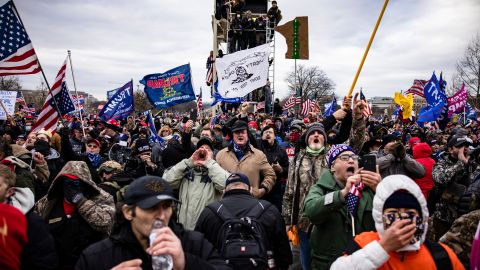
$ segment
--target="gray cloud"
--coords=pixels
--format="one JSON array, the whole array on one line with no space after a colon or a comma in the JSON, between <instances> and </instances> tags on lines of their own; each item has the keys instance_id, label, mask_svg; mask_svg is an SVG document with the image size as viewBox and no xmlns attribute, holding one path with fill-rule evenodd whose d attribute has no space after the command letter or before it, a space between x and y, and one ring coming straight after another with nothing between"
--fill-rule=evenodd
<instances>
[{"instance_id":1,"label":"gray cloud","mask_svg":"<svg viewBox=\"0 0 480 270\"><path fill-rule=\"evenodd\" d=\"M205 61L212 46L211 17L213 9L213 1L173 0L130 1L126 0L110 1L69 1L51 0L47 1L23 0L16 3L49 80L51 83L65 57L67 49L71 49L78 88L104 99L105 92L133 78L135 85L146 74L161 72L182 64L191 63L196 91L204 85L205 71ZM465 47L473 36L480 31L480 2L475 0L456 1L452 0L404 0L390 2L356 87L363 87L367 96L390 96L395 91L407 89L415 78L428 79L433 70L442 71L450 78L454 73L456 61L463 55ZM311 0L287 1L278 1L284 17L283 23L297 16L309 16L310 48L310 60L297 62L301 64L320 66L336 84L336 92L341 96L345 95L349 88L382 5L383 1L325 0ZM275 87L278 94L285 97L288 93L284 78L293 67L294 60L282 59L286 49L283 37L277 34ZM25 88L34 88L42 81L38 75L20 77Z\"/></svg>"}]
</instances>

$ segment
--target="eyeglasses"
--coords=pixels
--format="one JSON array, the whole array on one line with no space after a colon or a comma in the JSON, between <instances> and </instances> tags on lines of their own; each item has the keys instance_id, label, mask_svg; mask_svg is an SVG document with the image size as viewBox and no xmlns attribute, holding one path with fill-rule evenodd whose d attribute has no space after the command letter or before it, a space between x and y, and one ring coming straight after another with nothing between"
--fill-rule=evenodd
<instances>
[{"instance_id":1,"label":"eyeglasses","mask_svg":"<svg viewBox=\"0 0 480 270\"><path fill-rule=\"evenodd\" d=\"M358 155L353 154L351 155L341 155L337 158L343 161L349 161L350 158L354 160L354 161L358 161L359 157Z\"/></svg>"},{"instance_id":2,"label":"eyeglasses","mask_svg":"<svg viewBox=\"0 0 480 270\"><path fill-rule=\"evenodd\" d=\"M97 148L99 147L95 144L88 144L87 147L92 148Z\"/></svg>"}]
</instances>

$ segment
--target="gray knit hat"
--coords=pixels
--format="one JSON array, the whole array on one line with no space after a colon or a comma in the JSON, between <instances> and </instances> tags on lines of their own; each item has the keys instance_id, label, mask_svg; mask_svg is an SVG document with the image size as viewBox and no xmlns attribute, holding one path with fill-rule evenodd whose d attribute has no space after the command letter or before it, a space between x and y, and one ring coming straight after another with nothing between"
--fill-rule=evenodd
<instances>
[{"instance_id":1,"label":"gray knit hat","mask_svg":"<svg viewBox=\"0 0 480 270\"><path fill-rule=\"evenodd\" d=\"M318 123L313 123L308 127L305 138L305 142L308 146L308 138L314 131L318 131L323 135L325 144L326 144L327 138L326 133L322 124Z\"/></svg>"}]
</instances>

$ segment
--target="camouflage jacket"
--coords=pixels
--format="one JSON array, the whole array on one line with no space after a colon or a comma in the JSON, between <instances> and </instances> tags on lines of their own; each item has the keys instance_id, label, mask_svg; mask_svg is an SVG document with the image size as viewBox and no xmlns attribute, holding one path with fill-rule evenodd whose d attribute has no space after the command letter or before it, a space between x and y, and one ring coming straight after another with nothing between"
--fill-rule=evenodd
<instances>
[{"instance_id":1,"label":"camouflage jacket","mask_svg":"<svg viewBox=\"0 0 480 270\"><path fill-rule=\"evenodd\" d=\"M310 188L319 180L321 175L328 169L326 158L327 148L321 155L316 157L310 156L305 153L305 150L301 150L290 163L289 168L285 192L283 198L282 214L286 225L297 225L299 229L300 229L306 232L311 223L303 216L304 202ZM359 120L353 120L349 141L350 146L358 153L361 149L366 139L365 125L365 121L363 118Z\"/></svg>"},{"instance_id":2,"label":"camouflage jacket","mask_svg":"<svg viewBox=\"0 0 480 270\"><path fill-rule=\"evenodd\" d=\"M440 242L447 244L457 255L460 260L464 265L466 269L469 269L470 258L472 243L474 239L477 227L480 221L480 210L476 210L462 216L455 220L452 226L448 232L440 238Z\"/></svg>"},{"instance_id":3,"label":"camouflage jacket","mask_svg":"<svg viewBox=\"0 0 480 270\"><path fill-rule=\"evenodd\" d=\"M434 216L441 220L452 224L454 220L458 217L458 203L460 198L466 190L466 188L470 185L473 175L473 173L477 167L476 162L470 162L466 164L461 161L454 159L449 155L445 155L443 159L438 162L434 167L432 173L432 177L435 183L436 188L440 190L441 197L435 208Z\"/></svg>"},{"instance_id":4,"label":"camouflage jacket","mask_svg":"<svg viewBox=\"0 0 480 270\"><path fill-rule=\"evenodd\" d=\"M84 194L85 197L77 204L77 210L81 217L96 231L105 234L109 234L112 227L115 210L112 196L97 186L93 181L86 163L82 161L69 161L62 169L53 181L47 195L38 201L35 206L35 211L46 220L48 220L50 213L57 202L64 200L63 191L62 175L67 174L73 175L77 177L86 184L89 188Z\"/></svg>"}]
</instances>

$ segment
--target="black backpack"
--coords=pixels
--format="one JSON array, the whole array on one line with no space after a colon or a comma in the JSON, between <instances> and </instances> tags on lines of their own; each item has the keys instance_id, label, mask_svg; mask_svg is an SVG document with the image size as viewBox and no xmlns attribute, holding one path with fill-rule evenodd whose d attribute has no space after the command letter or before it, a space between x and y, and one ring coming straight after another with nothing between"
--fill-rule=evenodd
<instances>
[{"instance_id":1,"label":"black backpack","mask_svg":"<svg viewBox=\"0 0 480 270\"><path fill-rule=\"evenodd\" d=\"M267 250L266 243L268 240L265 229L258 220L265 210L272 205L265 206L260 202L251 208L247 214L243 217L237 217L232 215L224 205L219 202L214 202L208 206L213 212L217 214L224 223L220 230L217 245L222 256L228 265L235 269L249 270L250 269L267 269Z\"/></svg>"}]
</instances>

